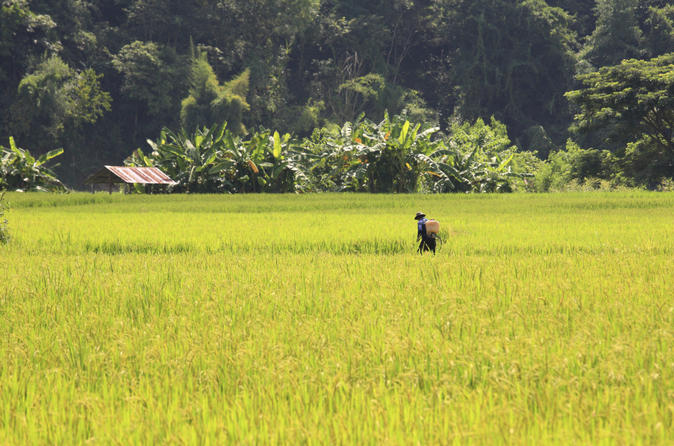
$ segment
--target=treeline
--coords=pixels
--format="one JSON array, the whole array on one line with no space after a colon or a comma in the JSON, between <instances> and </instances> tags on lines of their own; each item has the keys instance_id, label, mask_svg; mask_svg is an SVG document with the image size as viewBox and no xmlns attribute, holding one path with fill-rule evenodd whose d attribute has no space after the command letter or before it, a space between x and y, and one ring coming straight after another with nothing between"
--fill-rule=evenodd
<instances>
[{"instance_id":1,"label":"treeline","mask_svg":"<svg viewBox=\"0 0 674 446\"><path fill-rule=\"evenodd\" d=\"M376 128L382 121L423 123L422 128L438 128L428 144L458 144L460 128L486 122L503 125L518 154L536 153L542 163L533 174L549 173L549 186L591 179L615 185L658 187L674 175L674 60L674 7L666 0L600 0L593 2L570 0L415 0L387 1L315 0L2 0L0 12L0 141L14 140L38 156L64 148L55 174L70 186L79 186L86 175L104 164L121 164L137 147L149 153L146 140L191 139L205 128L220 128L227 121L226 134L249 145L275 138L271 128L290 135L284 144L326 157L324 176L318 175L320 163L308 164L304 154L302 170L312 172L302 187L313 187L310 181L325 181L322 190L347 187L349 175L362 175L352 166L331 174L335 160L311 141L336 137L346 124ZM440 186L431 173L420 173L416 180L368 161L364 183L346 188L409 190L410 186L439 190L460 190L462 186ZM220 188L266 190L269 178L257 177L255 186L229 178ZM267 175L272 158L252 162ZM442 168L428 168L440 176ZM385 113L402 118L384 119Z\"/></svg>"},{"instance_id":2,"label":"treeline","mask_svg":"<svg viewBox=\"0 0 674 446\"><path fill-rule=\"evenodd\" d=\"M168 191L188 193L269 193L346 191L379 193L442 192L509 192L515 190L535 190L534 174L542 163L531 152L519 152L508 138L505 126L492 118L491 123L484 123L480 118L473 124L454 125L450 136L445 135L436 127L427 128L421 124L416 124L399 115L390 118L387 113L379 124L362 117L331 130L318 128L310 137L300 139L265 130L248 134L244 137L229 129L227 123L197 130L193 133L163 129L157 140L148 140L149 152L138 148L124 162L129 167L158 167L178 183ZM20 147L10 137L10 148L0 146L0 188L24 191L64 191L65 187L45 163L60 155L63 151L53 151L36 158ZM137 193L146 191L142 185L135 185Z\"/></svg>"},{"instance_id":3,"label":"treeline","mask_svg":"<svg viewBox=\"0 0 674 446\"><path fill-rule=\"evenodd\" d=\"M159 167L178 183L172 190L180 192L224 193L345 191L381 193L442 192L506 192L532 187L536 161L530 153L521 153L510 143L504 126L496 121L486 124L480 119L473 125L455 125L450 137L438 135L439 128L427 128L399 116L390 118L386 115L378 124L362 117L331 131L317 130L308 138L296 140L289 134L282 135L277 132L262 131L242 138L229 131L224 124L200 130L191 135L164 130L157 141L148 141L152 151L146 155L140 148L126 161L126 165Z\"/></svg>"},{"instance_id":4,"label":"treeline","mask_svg":"<svg viewBox=\"0 0 674 446\"><path fill-rule=\"evenodd\" d=\"M384 119L377 123L361 117L340 127L316 129L310 137L299 138L266 130L249 133L244 137L230 130L226 123L188 133L184 130L177 132L164 128L156 140L147 140L148 150L137 149L123 163L131 167L158 167L178 183L163 191L185 193L226 193L357 192L384 193L511 192L515 191L534 192L631 188L617 167L616 157L609 152L581 148L570 140L565 150L552 152L547 160L541 160L532 152L519 150L509 139L505 125L492 118L487 124L480 117L473 123L454 123L447 134L438 128L410 122L405 116L397 115L391 118L386 113ZM67 191L47 164L50 160L61 155L63 150L52 151L35 158L10 138L10 148L0 146L0 188L21 191ZM136 185L122 188L128 192L152 192L152 188ZM674 190L674 181L668 179L655 186L660 190Z\"/></svg>"}]
</instances>

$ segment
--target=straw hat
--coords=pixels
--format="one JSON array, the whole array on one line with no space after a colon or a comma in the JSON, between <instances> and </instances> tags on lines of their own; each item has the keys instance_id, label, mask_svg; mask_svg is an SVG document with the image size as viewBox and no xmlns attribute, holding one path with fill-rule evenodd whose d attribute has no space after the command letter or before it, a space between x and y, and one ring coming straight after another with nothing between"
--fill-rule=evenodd
<instances>
[{"instance_id":1,"label":"straw hat","mask_svg":"<svg viewBox=\"0 0 674 446\"><path fill-rule=\"evenodd\" d=\"M425 214L421 212L417 212L415 218L415 220L418 220L425 217L426 216Z\"/></svg>"}]
</instances>

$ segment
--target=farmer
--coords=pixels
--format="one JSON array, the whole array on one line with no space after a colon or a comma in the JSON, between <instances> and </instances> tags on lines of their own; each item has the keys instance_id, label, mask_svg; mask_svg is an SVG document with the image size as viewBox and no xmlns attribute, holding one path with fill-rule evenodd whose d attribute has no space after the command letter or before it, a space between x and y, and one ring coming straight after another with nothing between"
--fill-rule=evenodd
<instances>
[{"instance_id":1,"label":"farmer","mask_svg":"<svg viewBox=\"0 0 674 446\"><path fill-rule=\"evenodd\" d=\"M415 217L418 223L417 242L421 241L418 248L418 252L422 255L424 251L432 251L435 256L436 245L436 241L432 234L427 234L426 228L426 224L427 220L425 214L421 212L418 212Z\"/></svg>"}]
</instances>

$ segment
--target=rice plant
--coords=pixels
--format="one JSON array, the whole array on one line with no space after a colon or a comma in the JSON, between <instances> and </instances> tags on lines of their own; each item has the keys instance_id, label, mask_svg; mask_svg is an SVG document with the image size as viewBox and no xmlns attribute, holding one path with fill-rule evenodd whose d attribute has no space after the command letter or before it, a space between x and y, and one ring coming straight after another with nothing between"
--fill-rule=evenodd
<instances>
[{"instance_id":1,"label":"rice plant","mask_svg":"<svg viewBox=\"0 0 674 446\"><path fill-rule=\"evenodd\" d=\"M674 435L674 255L674 193L617 193L461 196L334 194L253 196L185 195L157 196L12 194L12 241L0 251L0 444L108 443L215 444L670 444ZM416 255L414 213L420 210L441 222L447 238L436 256Z\"/></svg>"},{"instance_id":2,"label":"rice plant","mask_svg":"<svg viewBox=\"0 0 674 446\"><path fill-rule=\"evenodd\" d=\"M4 216L8 206L4 202L4 197L5 193L0 191L0 244L6 244L9 239L9 234L7 225L8 223L7 219Z\"/></svg>"}]
</instances>

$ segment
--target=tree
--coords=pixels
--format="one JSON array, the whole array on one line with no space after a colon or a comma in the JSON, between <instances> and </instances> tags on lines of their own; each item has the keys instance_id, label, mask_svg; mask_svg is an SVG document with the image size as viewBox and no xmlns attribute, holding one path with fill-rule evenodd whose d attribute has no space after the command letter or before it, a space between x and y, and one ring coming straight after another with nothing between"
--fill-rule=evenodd
<instances>
[{"instance_id":1,"label":"tree","mask_svg":"<svg viewBox=\"0 0 674 446\"><path fill-rule=\"evenodd\" d=\"M575 185L602 180L616 184L620 179L619 174L618 158L608 150L583 149L571 140L567 140L566 149L551 152L545 161L537 169L534 181L536 191L545 192L563 190L571 185Z\"/></svg>"},{"instance_id":2,"label":"tree","mask_svg":"<svg viewBox=\"0 0 674 446\"><path fill-rule=\"evenodd\" d=\"M638 0L598 0L596 8L597 19L596 28L589 38L585 47L581 53L581 58L595 67L600 67L619 64L622 59L642 57L643 52L641 43L642 35L636 15L636 9L638 5Z\"/></svg>"},{"instance_id":3,"label":"tree","mask_svg":"<svg viewBox=\"0 0 674 446\"><path fill-rule=\"evenodd\" d=\"M117 72L122 75L122 80L117 111L133 118L134 125L130 134L135 141L137 134L141 136L157 133L164 126L178 123L182 97L187 95L189 66L187 57L178 55L174 49L151 42L135 41L122 47L112 59L112 64Z\"/></svg>"},{"instance_id":4,"label":"tree","mask_svg":"<svg viewBox=\"0 0 674 446\"><path fill-rule=\"evenodd\" d=\"M111 99L110 94L102 90L100 83L101 75L96 74L92 69L77 71L71 68L59 56L52 56L42 61L34 71L24 77L19 84L17 101L12 105L12 130L40 152L47 147L55 145L66 130L75 129L84 124L96 122L98 118L110 109Z\"/></svg>"},{"instance_id":5,"label":"tree","mask_svg":"<svg viewBox=\"0 0 674 446\"><path fill-rule=\"evenodd\" d=\"M116 70L123 75L122 91L130 98L138 101L145 106L150 116L163 116L168 119L169 112L177 112L179 101L175 99L175 90L180 87L182 79L186 73L181 73L173 67L185 61L179 59L174 50L160 46L153 42L135 41L124 46L112 59L112 63Z\"/></svg>"},{"instance_id":6,"label":"tree","mask_svg":"<svg viewBox=\"0 0 674 446\"><path fill-rule=\"evenodd\" d=\"M613 150L620 153L624 150L627 143L639 141L653 150L640 150L642 154L658 162L664 169L661 174L674 177L674 52L649 60L625 60L619 65L603 68L598 71L577 76L583 88L569 92L565 95L580 108L580 112L575 117L574 130L582 134L600 129L609 129L608 138Z\"/></svg>"},{"instance_id":7,"label":"tree","mask_svg":"<svg viewBox=\"0 0 674 446\"><path fill-rule=\"evenodd\" d=\"M594 14L595 2L586 0L549 0L545 1L551 6L561 8L573 16L573 21L570 26L581 38L591 34L595 26L595 22L596 18Z\"/></svg>"},{"instance_id":8,"label":"tree","mask_svg":"<svg viewBox=\"0 0 674 446\"><path fill-rule=\"evenodd\" d=\"M126 9L128 15L126 25L131 33L141 40L165 43L175 47L187 48L190 37L200 38L206 21L208 4L216 3L211 1L207 2L198 0L132 0Z\"/></svg>"},{"instance_id":9,"label":"tree","mask_svg":"<svg viewBox=\"0 0 674 446\"><path fill-rule=\"evenodd\" d=\"M427 173L429 162L428 155L438 148L438 142L432 138L439 128L411 123L405 116L397 115L390 118L387 113L379 124L365 118L362 114L355 122L346 122L340 129L317 132L304 143L319 156L312 169L312 174L320 180L319 188L341 191L365 191L377 193L406 192L413 192L417 190L420 180Z\"/></svg>"},{"instance_id":10,"label":"tree","mask_svg":"<svg viewBox=\"0 0 674 446\"><path fill-rule=\"evenodd\" d=\"M8 1L0 1L0 135L4 138L9 136L8 124L11 119L10 107L15 102L17 94L17 85L26 72L32 59L37 55L46 53L51 54L61 48L54 35L55 23L49 16L35 13L30 7L27 0L18 0Z\"/></svg>"},{"instance_id":11,"label":"tree","mask_svg":"<svg viewBox=\"0 0 674 446\"><path fill-rule=\"evenodd\" d=\"M188 96L182 102L180 115L182 126L190 132L200 127L227 122L233 132L240 134L246 132L242 122L244 111L248 111L250 107L246 100L249 87L250 72L246 70L231 81L224 85L220 85L214 72L207 60L206 55L202 53L192 61L191 86Z\"/></svg>"},{"instance_id":12,"label":"tree","mask_svg":"<svg viewBox=\"0 0 674 446\"><path fill-rule=\"evenodd\" d=\"M649 8L647 17L644 24L644 46L649 53L650 57L656 57L670 52L674 52L674 5L669 5L662 8Z\"/></svg>"},{"instance_id":13,"label":"tree","mask_svg":"<svg viewBox=\"0 0 674 446\"><path fill-rule=\"evenodd\" d=\"M195 38L195 42L207 46L215 71L220 78L228 78L246 69L250 69L247 101L250 105L250 110L245 117L245 124L250 127L260 125L276 127L280 116L286 118L292 110L288 110L288 105L307 103L307 97L299 98L289 87L289 77L292 73L288 66L289 60L294 49L301 49L305 38L304 33L307 28L314 25L317 19L319 0L252 0L246 1L220 0L212 3L216 8L207 16L216 18L202 34L202 39ZM304 67L300 73L304 74Z\"/></svg>"},{"instance_id":14,"label":"tree","mask_svg":"<svg viewBox=\"0 0 674 446\"><path fill-rule=\"evenodd\" d=\"M57 26L50 16L34 13L26 0L15 0L11 1L3 1L0 5L0 87L5 82L20 79L26 69L29 56L35 52L54 52L60 49L59 43L53 41L53 29Z\"/></svg>"},{"instance_id":15,"label":"tree","mask_svg":"<svg viewBox=\"0 0 674 446\"><path fill-rule=\"evenodd\" d=\"M480 117L487 119L492 115L506 124L513 138L520 136L528 127L542 124L548 131L555 130L557 140L565 134L569 113L563 95L572 84L575 63L574 52L576 46L575 35L569 28L571 17L563 9L550 7L542 0L511 1L507 0L446 0L438 2L433 27L437 49L429 54L426 93L442 110L445 118L457 113L462 120L473 121Z\"/></svg>"},{"instance_id":16,"label":"tree","mask_svg":"<svg viewBox=\"0 0 674 446\"><path fill-rule=\"evenodd\" d=\"M200 129L189 135L184 129L177 133L167 129L163 129L157 141L146 140L153 151L147 156L138 148L124 163L133 166L151 166L158 167L179 183L172 190L183 192L213 193L218 192L288 192L301 191L308 181L301 163L302 154L291 148L291 136L287 134L282 136L277 132L262 131L256 132L246 141L228 131L225 123L208 128Z\"/></svg>"}]
</instances>

